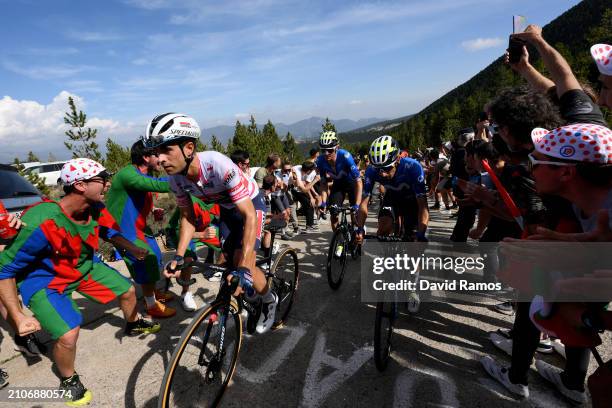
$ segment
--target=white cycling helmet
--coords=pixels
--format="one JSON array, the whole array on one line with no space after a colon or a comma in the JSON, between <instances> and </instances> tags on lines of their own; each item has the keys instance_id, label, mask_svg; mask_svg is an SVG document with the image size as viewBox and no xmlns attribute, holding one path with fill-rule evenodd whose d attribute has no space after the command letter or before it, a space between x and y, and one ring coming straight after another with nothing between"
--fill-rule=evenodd
<instances>
[{"instance_id":1,"label":"white cycling helmet","mask_svg":"<svg viewBox=\"0 0 612 408\"><path fill-rule=\"evenodd\" d=\"M177 144L187 139L198 140L201 134L200 128L195 119L187 115L179 113L166 113L157 116L152 119L147 126L143 138L144 145L148 148L154 148L169 144Z\"/></svg>"},{"instance_id":2,"label":"white cycling helmet","mask_svg":"<svg viewBox=\"0 0 612 408\"><path fill-rule=\"evenodd\" d=\"M336 136L336 132L332 131L325 131L321 133L319 141L319 147L322 148L332 148L338 145L340 143L339 142Z\"/></svg>"},{"instance_id":3,"label":"white cycling helmet","mask_svg":"<svg viewBox=\"0 0 612 408\"><path fill-rule=\"evenodd\" d=\"M400 152L398 144L390 135L383 135L374 140L370 146L369 155L371 164L377 168L386 167L394 163L399 155Z\"/></svg>"}]
</instances>

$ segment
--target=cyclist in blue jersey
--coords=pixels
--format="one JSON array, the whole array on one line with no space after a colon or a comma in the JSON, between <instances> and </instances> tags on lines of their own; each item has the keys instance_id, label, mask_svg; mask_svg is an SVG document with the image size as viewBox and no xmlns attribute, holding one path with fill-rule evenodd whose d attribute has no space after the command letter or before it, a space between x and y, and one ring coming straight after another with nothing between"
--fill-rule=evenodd
<instances>
[{"instance_id":1,"label":"cyclist in blue jersey","mask_svg":"<svg viewBox=\"0 0 612 408\"><path fill-rule=\"evenodd\" d=\"M348 194L350 204L353 206L355 212L358 210L361 199L362 189L363 186L359 170L351 154L347 151L339 148L339 143L335 132L331 131L325 131L320 135L319 145L321 153L316 160L316 165L321 177L320 185L321 189L322 202L319 209L323 213L325 210L326 206L341 206ZM332 229L335 231L338 224L338 216L332 212L331 217ZM333 184L329 192L328 178L332 180ZM356 220L353 217L353 224Z\"/></svg>"},{"instance_id":2,"label":"cyclist in blue jersey","mask_svg":"<svg viewBox=\"0 0 612 408\"><path fill-rule=\"evenodd\" d=\"M424 179L424 172L419 162L409 157L401 158L398 143L390 136L384 135L374 140L370 148L369 154L371 165L366 169L364 190L359 210L357 223L358 227L357 242L361 242L364 233L363 229L368 213L368 203L375 183L377 182L384 187L385 192L378 216L378 227L377 236L387 236L393 234L400 216L403 220L403 227L405 236L411 235L416 228L416 241L427 242L426 231L428 225L429 217Z\"/></svg>"}]
</instances>

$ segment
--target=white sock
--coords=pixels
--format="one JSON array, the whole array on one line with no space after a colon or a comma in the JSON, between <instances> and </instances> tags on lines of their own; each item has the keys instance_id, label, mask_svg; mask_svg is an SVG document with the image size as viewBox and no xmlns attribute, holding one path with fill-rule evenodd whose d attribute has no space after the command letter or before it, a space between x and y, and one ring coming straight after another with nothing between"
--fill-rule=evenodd
<instances>
[{"instance_id":1,"label":"white sock","mask_svg":"<svg viewBox=\"0 0 612 408\"><path fill-rule=\"evenodd\" d=\"M156 302L155 296L153 295L151 296L144 296L147 307L150 307L148 308L155 306Z\"/></svg>"}]
</instances>

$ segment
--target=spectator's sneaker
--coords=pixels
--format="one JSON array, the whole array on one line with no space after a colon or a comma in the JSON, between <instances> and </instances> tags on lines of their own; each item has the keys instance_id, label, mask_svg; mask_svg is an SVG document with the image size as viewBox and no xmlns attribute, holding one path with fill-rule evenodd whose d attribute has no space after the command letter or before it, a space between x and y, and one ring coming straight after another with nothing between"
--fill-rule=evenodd
<instances>
[{"instance_id":1,"label":"spectator's sneaker","mask_svg":"<svg viewBox=\"0 0 612 408\"><path fill-rule=\"evenodd\" d=\"M556 352L560 355L565 359L566 359L565 347L563 343L562 343L560 339L553 339L552 342L552 346L555 352Z\"/></svg>"},{"instance_id":2,"label":"spectator's sneaker","mask_svg":"<svg viewBox=\"0 0 612 408\"><path fill-rule=\"evenodd\" d=\"M289 235L288 235L285 233L280 236L280 239L285 240L290 240L294 237Z\"/></svg>"},{"instance_id":3,"label":"spectator's sneaker","mask_svg":"<svg viewBox=\"0 0 612 408\"><path fill-rule=\"evenodd\" d=\"M173 316L176 314L176 310L164 304L157 300L156 301L154 307L147 307L147 314L152 317L161 318L168 318Z\"/></svg>"},{"instance_id":4,"label":"spectator's sneaker","mask_svg":"<svg viewBox=\"0 0 612 408\"><path fill-rule=\"evenodd\" d=\"M275 318L276 309L278 304L278 296L272 291L273 299L270 303L263 302L262 309L256 329L257 333L262 334L269 330L273 325Z\"/></svg>"},{"instance_id":5,"label":"spectator's sneaker","mask_svg":"<svg viewBox=\"0 0 612 408\"><path fill-rule=\"evenodd\" d=\"M520 397L525 398L529 397L529 390L527 385L512 383L509 378L509 371L496 362L495 360L488 356L484 356L481 360L481 363L487 373L501 384L513 394Z\"/></svg>"},{"instance_id":6,"label":"spectator's sneaker","mask_svg":"<svg viewBox=\"0 0 612 408\"><path fill-rule=\"evenodd\" d=\"M510 356L512 355L512 348L513 342L511 338L506 337L498 332L490 332L489 337L494 346L501 350L505 353Z\"/></svg>"},{"instance_id":7,"label":"spectator's sneaker","mask_svg":"<svg viewBox=\"0 0 612 408\"><path fill-rule=\"evenodd\" d=\"M536 360L535 364L538 372L542 377L552 383L560 393L575 403L581 404L586 402L586 394L584 390L573 390L566 387L560 375L564 371L559 368L553 366L541 360Z\"/></svg>"},{"instance_id":8,"label":"spectator's sneaker","mask_svg":"<svg viewBox=\"0 0 612 408\"><path fill-rule=\"evenodd\" d=\"M494 311L507 315L514 315L515 312L513 306L512 302L505 302L494 305L492 308Z\"/></svg>"},{"instance_id":9,"label":"spectator's sneaker","mask_svg":"<svg viewBox=\"0 0 612 408\"><path fill-rule=\"evenodd\" d=\"M434 205L429 207L429 209L435 210L436 209L440 209L440 204L439 202L435 202L435 204Z\"/></svg>"},{"instance_id":10,"label":"spectator's sneaker","mask_svg":"<svg viewBox=\"0 0 612 408\"><path fill-rule=\"evenodd\" d=\"M550 354L554 352L551 339L549 338L543 338L545 339L540 339L540 341L536 350L538 352L546 354Z\"/></svg>"},{"instance_id":11,"label":"spectator's sneaker","mask_svg":"<svg viewBox=\"0 0 612 408\"><path fill-rule=\"evenodd\" d=\"M175 294L169 291L164 291L159 289L154 291L155 296L156 300L161 301L159 302L165 303L169 302L175 299Z\"/></svg>"},{"instance_id":12,"label":"spectator's sneaker","mask_svg":"<svg viewBox=\"0 0 612 408\"><path fill-rule=\"evenodd\" d=\"M316 233L320 230L318 225L313 225L311 226L307 226L305 230L306 233Z\"/></svg>"},{"instance_id":13,"label":"spectator's sneaker","mask_svg":"<svg viewBox=\"0 0 612 408\"><path fill-rule=\"evenodd\" d=\"M187 292L181 295L181 304L184 310L188 312L191 312L196 310L197 309L197 305L195 301L191 292Z\"/></svg>"},{"instance_id":14,"label":"spectator's sneaker","mask_svg":"<svg viewBox=\"0 0 612 408\"><path fill-rule=\"evenodd\" d=\"M66 406L81 406L86 405L90 403L92 399L92 395L91 391L87 390L81 382L79 376L75 373L70 377L66 378L62 378L60 385L60 390L64 392L64 396L66 399Z\"/></svg>"},{"instance_id":15,"label":"spectator's sneaker","mask_svg":"<svg viewBox=\"0 0 612 408\"><path fill-rule=\"evenodd\" d=\"M17 351L19 351L28 356L33 357L41 355L46 353L47 349L45 345L39 342L37 338L34 334L32 334L25 336L14 335L15 349Z\"/></svg>"},{"instance_id":16,"label":"spectator's sneaker","mask_svg":"<svg viewBox=\"0 0 612 408\"><path fill-rule=\"evenodd\" d=\"M296 235L299 235L305 232L303 231L305 230L303 230L298 227L299 228L295 228L293 232L295 236Z\"/></svg>"},{"instance_id":17,"label":"spectator's sneaker","mask_svg":"<svg viewBox=\"0 0 612 408\"><path fill-rule=\"evenodd\" d=\"M2 368L0 368L0 389L3 388L9 384L8 378L9 378L8 372Z\"/></svg>"},{"instance_id":18,"label":"spectator's sneaker","mask_svg":"<svg viewBox=\"0 0 612 408\"><path fill-rule=\"evenodd\" d=\"M140 318L134 322L126 322L125 333L126 335L131 336L143 334L150 334L157 333L161 328L161 324Z\"/></svg>"},{"instance_id":19,"label":"spectator's sneaker","mask_svg":"<svg viewBox=\"0 0 612 408\"><path fill-rule=\"evenodd\" d=\"M327 220L327 215L324 213L320 215L319 218L325 220Z\"/></svg>"},{"instance_id":20,"label":"spectator's sneaker","mask_svg":"<svg viewBox=\"0 0 612 408\"><path fill-rule=\"evenodd\" d=\"M208 281L213 282L217 282L221 281L222 273L223 272L218 271L208 277Z\"/></svg>"}]
</instances>

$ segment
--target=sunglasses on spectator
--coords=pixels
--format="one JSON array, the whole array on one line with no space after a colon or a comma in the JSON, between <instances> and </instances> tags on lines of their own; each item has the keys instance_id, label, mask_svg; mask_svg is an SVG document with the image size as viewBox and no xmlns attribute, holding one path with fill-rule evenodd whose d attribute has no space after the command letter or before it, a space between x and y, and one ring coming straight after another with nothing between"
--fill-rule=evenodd
<instances>
[{"instance_id":1,"label":"sunglasses on spectator","mask_svg":"<svg viewBox=\"0 0 612 408\"><path fill-rule=\"evenodd\" d=\"M529 159L528 165L528 169L531 173L535 167L535 166L545 164L543 165L560 166L574 166L577 164L575 163L562 162L554 161L545 161L536 159L531 153L527 155Z\"/></svg>"}]
</instances>

